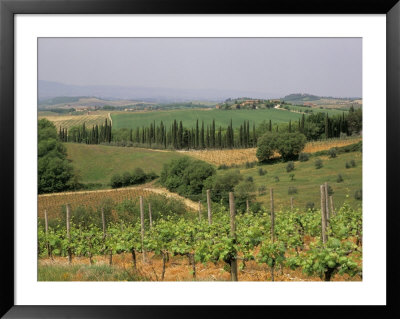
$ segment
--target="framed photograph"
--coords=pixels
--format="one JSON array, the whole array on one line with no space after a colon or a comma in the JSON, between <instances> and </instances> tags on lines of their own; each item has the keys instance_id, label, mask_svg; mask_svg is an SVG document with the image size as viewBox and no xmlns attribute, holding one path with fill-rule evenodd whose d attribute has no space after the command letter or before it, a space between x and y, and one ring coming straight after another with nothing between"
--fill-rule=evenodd
<instances>
[{"instance_id":1,"label":"framed photograph","mask_svg":"<svg viewBox=\"0 0 400 319\"><path fill-rule=\"evenodd\" d=\"M394 254L398 241L393 232L397 224L395 200L398 155L400 10L398 1L350 1L343 5L330 0L316 5L313 1L236 5L166 1L0 1L1 31L1 105L3 205L2 226L2 314L5 318L146 317L223 314L246 315L249 306L268 306L268 312L304 315L310 311L322 311L343 316L370 312L390 318L399 313L395 300Z\"/></svg>"}]
</instances>

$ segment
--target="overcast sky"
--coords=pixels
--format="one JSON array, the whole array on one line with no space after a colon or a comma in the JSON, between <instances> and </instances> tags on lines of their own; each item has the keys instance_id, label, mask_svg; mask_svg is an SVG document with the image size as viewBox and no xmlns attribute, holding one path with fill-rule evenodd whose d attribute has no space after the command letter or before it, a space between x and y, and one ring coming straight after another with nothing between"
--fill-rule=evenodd
<instances>
[{"instance_id":1,"label":"overcast sky","mask_svg":"<svg viewBox=\"0 0 400 319\"><path fill-rule=\"evenodd\" d=\"M100 85L152 87L183 89L209 89L251 91L283 96L292 93L308 93L325 96L348 97L362 97L362 38L96 38L39 38L39 80L44 80L76 85Z\"/></svg>"}]
</instances>

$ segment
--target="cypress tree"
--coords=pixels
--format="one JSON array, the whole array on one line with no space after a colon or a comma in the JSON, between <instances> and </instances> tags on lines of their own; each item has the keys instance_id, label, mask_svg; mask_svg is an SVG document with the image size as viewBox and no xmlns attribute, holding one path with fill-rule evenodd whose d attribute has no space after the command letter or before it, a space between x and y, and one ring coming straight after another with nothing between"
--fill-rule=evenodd
<instances>
[{"instance_id":1,"label":"cypress tree","mask_svg":"<svg viewBox=\"0 0 400 319\"><path fill-rule=\"evenodd\" d=\"M221 148L222 148L222 129L220 125L218 132L218 136L217 139L218 147Z\"/></svg>"},{"instance_id":2,"label":"cypress tree","mask_svg":"<svg viewBox=\"0 0 400 319\"><path fill-rule=\"evenodd\" d=\"M257 140L256 133L255 123L253 123L253 146L254 148L257 144Z\"/></svg>"},{"instance_id":3,"label":"cypress tree","mask_svg":"<svg viewBox=\"0 0 400 319\"><path fill-rule=\"evenodd\" d=\"M199 129L198 118L196 121L196 131L195 144L195 148L199 148Z\"/></svg>"},{"instance_id":4,"label":"cypress tree","mask_svg":"<svg viewBox=\"0 0 400 319\"><path fill-rule=\"evenodd\" d=\"M325 138L328 139L329 137L329 122L328 113L326 113L325 120Z\"/></svg>"},{"instance_id":5,"label":"cypress tree","mask_svg":"<svg viewBox=\"0 0 400 319\"><path fill-rule=\"evenodd\" d=\"M204 121L202 121L201 133L200 134L201 144L201 148L203 148L204 150L205 146L205 139L204 132L205 134L204 129Z\"/></svg>"},{"instance_id":6,"label":"cypress tree","mask_svg":"<svg viewBox=\"0 0 400 319\"><path fill-rule=\"evenodd\" d=\"M211 133L211 147L214 148L215 148L215 121L214 118L212 122Z\"/></svg>"},{"instance_id":7,"label":"cypress tree","mask_svg":"<svg viewBox=\"0 0 400 319\"><path fill-rule=\"evenodd\" d=\"M240 147L243 147L243 127L241 124L239 131L239 141Z\"/></svg>"},{"instance_id":8,"label":"cypress tree","mask_svg":"<svg viewBox=\"0 0 400 319\"><path fill-rule=\"evenodd\" d=\"M291 133L291 120L289 121L288 132Z\"/></svg>"},{"instance_id":9,"label":"cypress tree","mask_svg":"<svg viewBox=\"0 0 400 319\"><path fill-rule=\"evenodd\" d=\"M206 135L206 145L208 149L210 146L210 136L209 131L209 127L207 124Z\"/></svg>"}]
</instances>

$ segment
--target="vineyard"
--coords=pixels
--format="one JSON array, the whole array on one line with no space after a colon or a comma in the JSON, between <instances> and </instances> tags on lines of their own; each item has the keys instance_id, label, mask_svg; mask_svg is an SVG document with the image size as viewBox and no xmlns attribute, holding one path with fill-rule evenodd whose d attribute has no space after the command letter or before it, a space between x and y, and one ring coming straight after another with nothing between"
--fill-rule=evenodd
<instances>
[{"instance_id":1,"label":"vineyard","mask_svg":"<svg viewBox=\"0 0 400 319\"><path fill-rule=\"evenodd\" d=\"M45 118L50 121L53 122L57 129L60 127L65 128L69 130L72 127L82 126L85 122L86 127L92 128L92 126L104 124L106 118L108 120L108 113L101 111L92 111L88 114L82 115L51 115L39 116L39 118Z\"/></svg>"},{"instance_id":2,"label":"vineyard","mask_svg":"<svg viewBox=\"0 0 400 319\"><path fill-rule=\"evenodd\" d=\"M61 218L62 208L66 203L69 203L71 209L75 209L79 207L83 207L86 209L90 208L94 209L106 198L115 203L118 203L140 196L146 197L152 194L152 192L138 187L131 188L115 189L97 191L83 192L68 192L52 194L38 195L38 218L45 218L44 213L46 210L48 219Z\"/></svg>"},{"instance_id":3,"label":"vineyard","mask_svg":"<svg viewBox=\"0 0 400 319\"><path fill-rule=\"evenodd\" d=\"M214 206L212 212L210 201L206 209L199 205L198 215L183 215L156 216L152 215L152 206L144 204L144 198L140 196L138 209L128 209L130 200L125 201L125 209L120 209L117 216L110 214L110 208L102 207L98 215L87 216L72 215L72 205L65 205L65 218L52 226L48 224L46 211L44 223L40 221L38 227L38 245L39 265L54 265L67 259L71 267L76 265L75 261L85 261L88 265L103 264L107 260L108 267L121 267L144 280L244 280L248 281L261 280L362 280L362 209L353 209L345 203L340 209L335 210L331 204L326 185L321 185L321 210L312 209L304 210L292 209L274 212L274 190L270 189L270 209L256 214L250 211L236 215L234 193L229 193L229 210L222 206Z\"/></svg>"}]
</instances>

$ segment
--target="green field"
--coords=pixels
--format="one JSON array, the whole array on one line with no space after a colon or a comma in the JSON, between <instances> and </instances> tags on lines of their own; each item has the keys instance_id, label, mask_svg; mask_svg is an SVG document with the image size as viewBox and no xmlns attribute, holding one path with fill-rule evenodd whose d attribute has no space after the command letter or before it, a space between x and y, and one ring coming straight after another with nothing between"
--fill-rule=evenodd
<instances>
[{"instance_id":1,"label":"green field","mask_svg":"<svg viewBox=\"0 0 400 319\"><path fill-rule=\"evenodd\" d=\"M328 108L321 109L317 107L312 107L314 108L309 107L305 107L296 105L289 105L289 109L293 110L297 112L303 112L307 110L309 110L313 112L314 114L317 113L321 112L324 113L328 113L329 116L342 115L344 111L346 113L348 112L346 111L336 109Z\"/></svg>"},{"instance_id":2,"label":"green field","mask_svg":"<svg viewBox=\"0 0 400 319\"><path fill-rule=\"evenodd\" d=\"M96 183L107 184L110 182L111 176L117 173L122 173L127 171L132 172L135 168L140 167L146 172L153 171L158 174L160 173L164 163L168 162L173 159L183 156L185 156L177 152L167 151L159 151L126 147L122 147L98 145L92 145L69 143L65 143L67 149L68 157L72 162L74 169L78 174L82 183Z\"/></svg>"},{"instance_id":3,"label":"green field","mask_svg":"<svg viewBox=\"0 0 400 319\"><path fill-rule=\"evenodd\" d=\"M261 196L257 191L257 200L268 206L269 202L269 188L274 188L276 209L290 206L290 197L293 196L295 207L304 209L308 202L313 202L317 209L320 205L319 185L325 182L329 183L334 191L333 198L336 207L342 206L347 194L352 207L361 204L360 200L355 200L354 195L355 191L362 188L362 152L357 152L340 154L336 158L320 157L323 161L323 167L317 170L314 164L316 157L312 157L306 162L295 161L295 170L289 173L285 172L287 163L257 165L252 168L239 170L244 177L252 176L257 190L265 185L267 193ZM130 147L123 147L66 143L68 156L72 161L73 166L79 176L82 183L100 183L107 187L113 174L128 171L132 172L136 167L141 167L147 172L152 170L159 174L164 163L184 155L178 152L150 150ZM345 164L354 158L357 166L346 169ZM298 194L289 195L287 190L291 186L297 188ZM261 177L258 172L261 167L268 172ZM342 174L343 182L337 183L337 174ZM228 170L218 170L218 174L225 174ZM289 179L291 173L295 174L293 182ZM275 181L275 176L279 176L279 182Z\"/></svg>"},{"instance_id":4,"label":"green field","mask_svg":"<svg viewBox=\"0 0 400 319\"><path fill-rule=\"evenodd\" d=\"M133 128L147 126L155 121L158 125L162 120L165 125L171 125L176 118L177 122L182 120L185 127L194 127L198 118L199 122L204 121L206 125L211 123L214 118L216 126L226 127L232 118L234 128L240 126L245 119L253 123L258 124L264 120L272 120L273 123L279 123L297 120L301 117L301 114L280 110L271 109L255 110L227 110L229 111L213 109L209 110L195 109L190 110L179 110L146 112L124 113L112 113L113 129L128 128Z\"/></svg>"},{"instance_id":5,"label":"green field","mask_svg":"<svg viewBox=\"0 0 400 319\"><path fill-rule=\"evenodd\" d=\"M245 177L252 176L257 189L262 186L266 186L267 194L259 196L257 191L257 199L268 207L269 203L269 187L274 189L275 205L278 209L284 207L290 207L290 197L294 196L294 206L302 209L306 207L307 202L314 202L316 208L320 208L320 185L327 181L334 191L333 197L335 206L338 207L342 205L348 194L348 199L353 207L361 205L361 201L355 200L354 195L355 191L362 188L362 152L354 152L352 153L339 154L336 158L320 157L323 162L323 167L317 170L314 164L316 157L311 157L309 161L305 162L295 161L295 170L289 173L286 172L286 163L256 166L250 169L242 169L241 172ZM345 169L345 163L353 159L356 161L356 167ZM288 188L291 186L297 187L298 194L288 195ZM257 173L260 167L267 171L267 174L261 176ZM341 174L343 178L343 182L337 183L337 174ZM295 174L293 182L291 181L289 175L291 173ZM275 176L279 176L279 183L274 180Z\"/></svg>"}]
</instances>

